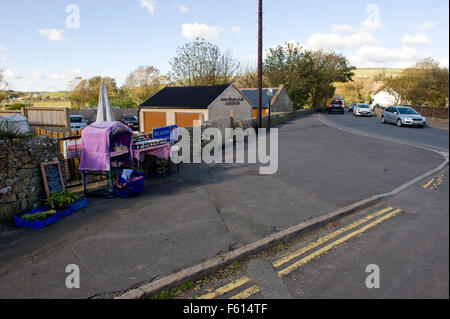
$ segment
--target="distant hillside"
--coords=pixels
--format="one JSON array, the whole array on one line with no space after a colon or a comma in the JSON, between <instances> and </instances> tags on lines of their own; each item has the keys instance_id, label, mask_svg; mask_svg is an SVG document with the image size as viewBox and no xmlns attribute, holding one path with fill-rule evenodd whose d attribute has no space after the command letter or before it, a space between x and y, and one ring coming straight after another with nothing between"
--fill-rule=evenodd
<instances>
[{"instance_id":1,"label":"distant hillside","mask_svg":"<svg viewBox=\"0 0 450 319\"><path fill-rule=\"evenodd\" d=\"M354 78L368 79L376 75L380 75L381 74L386 73L386 75L390 75L394 77L398 76L404 69L398 68L361 68L353 71L355 74Z\"/></svg>"}]
</instances>

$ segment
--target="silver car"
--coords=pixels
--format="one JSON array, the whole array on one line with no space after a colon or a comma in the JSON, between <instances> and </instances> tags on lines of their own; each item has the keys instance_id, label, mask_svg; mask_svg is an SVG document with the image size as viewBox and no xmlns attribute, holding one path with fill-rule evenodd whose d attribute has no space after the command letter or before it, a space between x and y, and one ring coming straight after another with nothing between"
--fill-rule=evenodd
<instances>
[{"instance_id":1,"label":"silver car","mask_svg":"<svg viewBox=\"0 0 450 319\"><path fill-rule=\"evenodd\" d=\"M381 123L391 123L395 124L400 127L404 125L407 126L413 126L424 127L426 124L426 118L421 115L412 108L404 106L392 106L383 110L381 118Z\"/></svg>"},{"instance_id":2,"label":"silver car","mask_svg":"<svg viewBox=\"0 0 450 319\"><path fill-rule=\"evenodd\" d=\"M361 103L357 103L353 108L353 115L356 116L372 116L372 111L369 105Z\"/></svg>"}]
</instances>

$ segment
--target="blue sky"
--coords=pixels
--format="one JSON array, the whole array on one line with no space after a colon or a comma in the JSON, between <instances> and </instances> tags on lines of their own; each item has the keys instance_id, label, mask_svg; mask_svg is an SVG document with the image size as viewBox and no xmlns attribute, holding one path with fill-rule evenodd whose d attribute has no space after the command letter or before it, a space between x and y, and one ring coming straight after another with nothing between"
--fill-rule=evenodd
<instances>
[{"instance_id":1,"label":"blue sky","mask_svg":"<svg viewBox=\"0 0 450 319\"><path fill-rule=\"evenodd\" d=\"M18 90L65 90L73 76L91 77L95 75L114 76L120 86L129 73L141 65L154 65L164 74L170 70L169 61L178 47L198 36L203 37L218 45L222 50L230 50L243 66L256 64L257 42L257 0L79 0L64 1L58 0L0 0L0 69L10 88ZM448 68L449 54L449 5L447 0L424 0L358 1L354 0L332 1L264 0L264 50L288 41L297 41L309 49L330 48L345 55L356 67L406 67L425 57L432 57ZM79 9L79 26L76 18Z\"/></svg>"}]
</instances>

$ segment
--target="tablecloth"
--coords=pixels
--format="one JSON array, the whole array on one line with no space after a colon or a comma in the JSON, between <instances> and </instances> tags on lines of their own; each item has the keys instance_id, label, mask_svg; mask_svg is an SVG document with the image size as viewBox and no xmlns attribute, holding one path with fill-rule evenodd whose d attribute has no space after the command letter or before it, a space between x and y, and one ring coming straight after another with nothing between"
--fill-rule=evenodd
<instances>
[{"instance_id":1,"label":"tablecloth","mask_svg":"<svg viewBox=\"0 0 450 319\"><path fill-rule=\"evenodd\" d=\"M158 145L143 149L133 149L133 158L137 159L138 161L142 162L144 159L145 154L151 155L168 160L170 158L171 146L168 144L164 144L162 145Z\"/></svg>"}]
</instances>

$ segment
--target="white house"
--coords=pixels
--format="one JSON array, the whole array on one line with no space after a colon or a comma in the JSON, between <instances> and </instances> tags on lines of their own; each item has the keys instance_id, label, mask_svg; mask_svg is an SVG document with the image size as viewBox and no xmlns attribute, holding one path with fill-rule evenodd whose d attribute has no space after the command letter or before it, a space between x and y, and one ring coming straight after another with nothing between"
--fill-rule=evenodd
<instances>
[{"instance_id":1,"label":"white house","mask_svg":"<svg viewBox=\"0 0 450 319\"><path fill-rule=\"evenodd\" d=\"M382 107L386 107L395 105L401 103L400 99L396 96L386 91L382 90L372 96L372 107L378 104Z\"/></svg>"}]
</instances>

